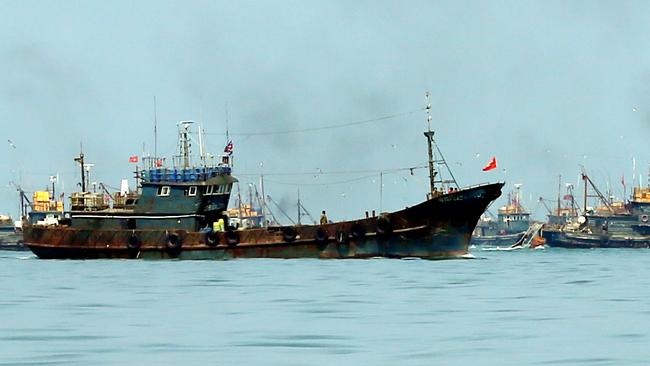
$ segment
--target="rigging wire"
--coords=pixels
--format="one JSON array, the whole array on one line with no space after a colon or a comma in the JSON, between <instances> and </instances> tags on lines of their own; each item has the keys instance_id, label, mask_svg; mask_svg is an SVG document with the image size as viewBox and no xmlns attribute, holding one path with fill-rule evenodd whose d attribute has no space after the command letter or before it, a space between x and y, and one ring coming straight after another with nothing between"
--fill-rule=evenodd
<instances>
[{"instance_id":1,"label":"rigging wire","mask_svg":"<svg viewBox=\"0 0 650 366\"><path fill-rule=\"evenodd\" d=\"M265 183L266 182L283 185L298 186L324 186L342 184L354 182L364 180L370 178L377 177L374 173L373 175L368 175L361 177L356 178L342 181L331 182L327 183L303 183L283 182L265 179Z\"/></svg>"},{"instance_id":2,"label":"rigging wire","mask_svg":"<svg viewBox=\"0 0 650 366\"><path fill-rule=\"evenodd\" d=\"M327 171L307 172L293 172L271 173L264 173L264 176L309 176L332 175L340 175L363 174L369 174L373 173L376 174L383 173L385 174L398 172L403 171L412 171L420 169L428 168L427 164L418 166L387 169L345 171ZM261 174L257 173L238 173L235 175L243 177L257 177Z\"/></svg>"},{"instance_id":3,"label":"rigging wire","mask_svg":"<svg viewBox=\"0 0 650 366\"><path fill-rule=\"evenodd\" d=\"M299 133L318 131L340 128L383 121L406 116L422 111L425 108L419 108L411 111L387 115L375 118L363 120L354 121L326 126L308 128L289 130L270 131L260 132L248 132L236 133L230 132L229 135L244 136L262 136L286 134ZM214 132L210 133L205 132L206 135L226 135L226 133L218 133Z\"/></svg>"}]
</instances>

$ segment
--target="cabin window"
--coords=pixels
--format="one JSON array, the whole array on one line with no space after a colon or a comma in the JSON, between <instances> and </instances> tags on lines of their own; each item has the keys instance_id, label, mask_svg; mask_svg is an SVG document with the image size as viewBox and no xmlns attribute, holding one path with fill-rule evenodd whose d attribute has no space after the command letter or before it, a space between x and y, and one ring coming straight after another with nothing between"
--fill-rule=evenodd
<instances>
[{"instance_id":1,"label":"cabin window","mask_svg":"<svg viewBox=\"0 0 650 366\"><path fill-rule=\"evenodd\" d=\"M170 194L170 186L160 186L158 190L158 196L169 196Z\"/></svg>"},{"instance_id":2,"label":"cabin window","mask_svg":"<svg viewBox=\"0 0 650 366\"><path fill-rule=\"evenodd\" d=\"M191 196L196 196L197 192L197 187L195 186L190 186L189 188L188 195Z\"/></svg>"},{"instance_id":3,"label":"cabin window","mask_svg":"<svg viewBox=\"0 0 650 366\"><path fill-rule=\"evenodd\" d=\"M227 186L226 184L226 188L224 193L229 194L231 192L232 184L228 184Z\"/></svg>"},{"instance_id":4,"label":"cabin window","mask_svg":"<svg viewBox=\"0 0 650 366\"><path fill-rule=\"evenodd\" d=\"M204 187L204 195L212 195L213 193L213 187L210 185Z\"/></svg>"}]
</instances>

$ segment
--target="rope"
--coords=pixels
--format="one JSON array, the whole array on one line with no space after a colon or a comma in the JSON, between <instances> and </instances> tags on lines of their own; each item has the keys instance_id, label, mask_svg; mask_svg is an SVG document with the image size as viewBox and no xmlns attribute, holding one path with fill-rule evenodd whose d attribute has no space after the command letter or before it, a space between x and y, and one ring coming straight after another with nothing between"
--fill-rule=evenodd
<instances>
[{"instance_id":1,"label":"rope","mask_svg":"<svg viewBox=\"0 0 650 366\"><path fill-rule=\"evenodd\" d=\"M347 180L343 181L339 181L326 183L301 183L283 182L271 180L265 180L265 184L266 182L283 185L298 186L322 186L342 184L359 181L364 180L370 178L376 177L376 175L368 175L361 177Z\"/></svg>"},{"instance_id":2,"label":"rope","mask_svg":"<svg viewBox=\"0 0 650 366\"><path fill-rule=\"evenodd\" d=\"M263 176L308 176L331 175L339 175L362 174L368 174L375 173L373 174L386 173L393 173L403 171L412 171L420 169L428 168L428 165L421 165L423 166L418 166L398 168L377 170L367 170L345 171L329 171L307 172L293 172L271 173L264 173ZM261 173L233 173L234 176L249 177L259 177Z\"/></svg>"},{"instance_id":3,"label":"rope","mask_svg":"<svg viewBox=\"0 0 650 366\"><path fill-rule=\"evenodd\" d=\"M262 136L286 134L310 132L326 130L346 127L378 122L414 114L423 110L425 108L419 108L419 109L411 111L388 115L370 119L349 122L345 123L326 126L300 129L288 130L257 132L228 133L232 136ZM224 133L204 133L207 135L227 135Z\"/></svg>"}]
</instances>

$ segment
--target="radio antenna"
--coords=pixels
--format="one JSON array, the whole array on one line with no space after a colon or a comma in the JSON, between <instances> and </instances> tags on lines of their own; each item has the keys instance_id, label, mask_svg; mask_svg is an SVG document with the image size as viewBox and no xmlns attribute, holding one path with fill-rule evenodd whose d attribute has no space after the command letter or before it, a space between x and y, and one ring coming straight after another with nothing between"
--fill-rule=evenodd
<instances>
[{"instance_id":1,"label":"radio antenna","mask_svg":"<svg viewBox=\"0 0 650 366\"><path fill-rule=\"evenodd\" d=\"M157 150L157 115L156 100L156 96L154 96L154 143L154 155L155 159L158 159Z\"/></svg>"}]
</instances>

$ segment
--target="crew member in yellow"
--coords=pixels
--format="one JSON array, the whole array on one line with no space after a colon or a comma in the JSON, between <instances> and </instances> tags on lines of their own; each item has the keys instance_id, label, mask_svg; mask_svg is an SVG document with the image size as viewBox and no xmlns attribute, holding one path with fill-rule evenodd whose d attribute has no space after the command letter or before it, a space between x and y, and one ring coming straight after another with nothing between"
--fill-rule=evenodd
<instances>
[{"instance_id":1,"label":"crew member in yellow","mask_svg":"<svg viewBox=\"0 0 650 366\"><path fill-rule=\"evenodd\" d=\"M215 222L213 222L213 231L217 232L221 231L225 231L225 223L223 218L218 218L220 219Z\"/></svg>"},{"instance_id":2,"label":"crew member in yellow","mask_svg":"<svg viewBox=\"0 0 650 366\"><path fill-rule=\"evenodd\" d=\"M328 220L325 209L324 211L323 209L321 216L320 217L320 223L321 225L329 223L328 222Z\"/></svg>"}]
</instances>

